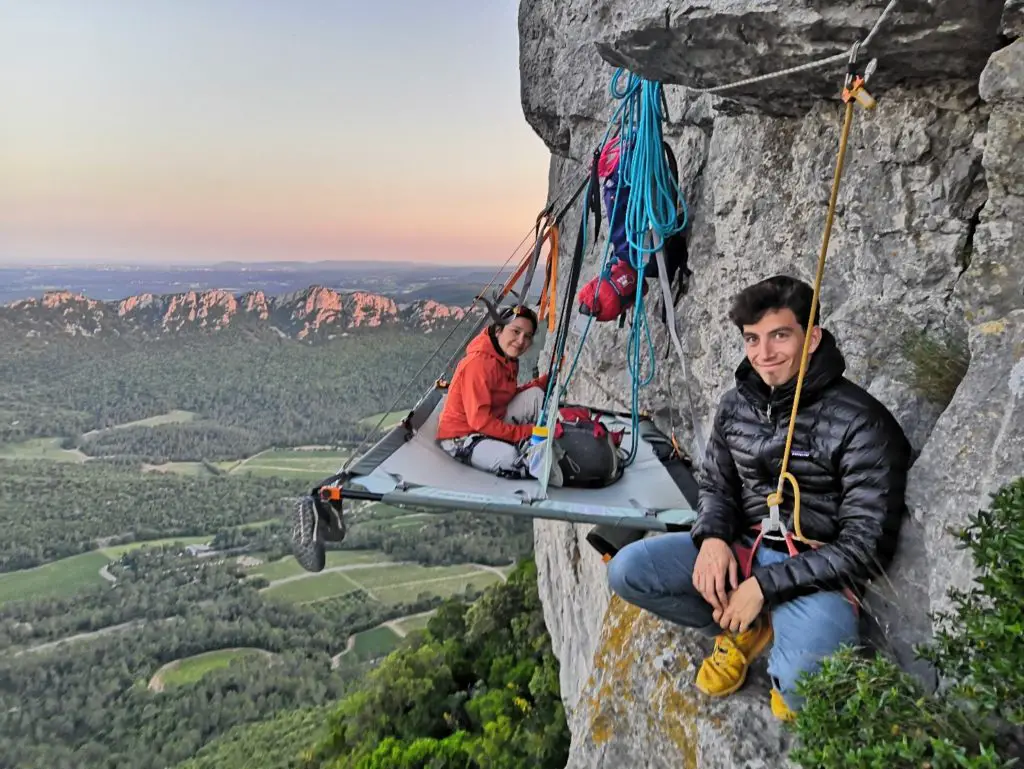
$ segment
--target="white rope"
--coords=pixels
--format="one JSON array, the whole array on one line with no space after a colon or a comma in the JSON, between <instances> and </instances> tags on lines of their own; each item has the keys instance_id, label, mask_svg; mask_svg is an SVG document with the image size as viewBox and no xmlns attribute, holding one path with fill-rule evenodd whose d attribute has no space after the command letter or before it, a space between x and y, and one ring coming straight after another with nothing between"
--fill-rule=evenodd
<instances>
[{"instance_id":1,"label":"white rope","mask_svg":"<svg viewBox=\"0 0 1024 769\"><path fill-rule=\"evenodd\" d=\"M662 291L668 329L674 346L680 361L683 379L683 384L688 403L693 432L693 437L695 448L692 458L695 462L699 462L706 445L700 421L697 415L693 400L685 352L677 332L674 303L663 250L659 249L656 254L659 282Z\"/></svg>"},{"instance_id":2,"label":"white rope","mask_svg":"<svg viewBox=\"0 0 1024 769\"><path fill-rule=\"evenodd\" d=\"M849 60L851 55L867 47L896 4L898 0L890 0L865 38L844 51L825 58L763 75L752 77L728 84L706 88L694 88L687 86L682 86L691 92L700 94L707 93L712 94L743 86L783 77L798 73Z\"/></svg>"}]
</instances>

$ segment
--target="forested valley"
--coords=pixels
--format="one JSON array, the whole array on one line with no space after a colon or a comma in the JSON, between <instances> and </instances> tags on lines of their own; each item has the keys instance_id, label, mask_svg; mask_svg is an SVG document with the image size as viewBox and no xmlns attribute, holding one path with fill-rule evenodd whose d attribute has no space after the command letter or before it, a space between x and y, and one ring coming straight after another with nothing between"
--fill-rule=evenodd
<instances>
[{"instance_id":1,"label":"forested valley","mask_svg":"<svg viewBox=\"0 0 1024 769\"><path fill-rule=\"evenodd\" d=\"M493 763L499 754L542 767L563 766L567 737L557 689L557 669L544 632L531 565L532 524L526 519L456 513L428 515L365 503L350 509L348 537L329 546L327 569L317 575L304 572L291 555L290 516L297 497L335 470L359 444L373 439L386 409L409 410L462 340L458 335L425 367L440 338L382 330L317 344L231 333L141 341L78 338L0 340L0 518L8 529L0 547L0 766L89 769L413 767L423 750L451 752L466 768L522 765ZM365 726L366 741L391 746L388 758L340 731L339 716ZM412 690L429 683L448 693L406 714ZM422 738L438 747L410 746Z\"/></svg>"},{"instance_id":2,"label":"forested valley","mask_svg":"<svg viewBox=\"0 0 1024 769\"><path fill-rule=\"evenodd\" d=\"M558 663L551 650L538 596L534 561L526 559L511 574L507 583L495 585L473 604L452 599L439 608L425 628L351 686L336 705L290 712L264 723L237 728L206 746L196 757L175 769L454 769L562 769L568 758L569 734L559 689Z\"/></svg>"},{"instance_id":3,"label":"forested valley","mask_svg":"<svg viewBox=\"0 0 1024 769\"><path fill-rule=\"evenodd\" d=\"M203 336L175 336L152 340L59 338L51 340L0 340L0 443L46 436L67 436L92 456L121 453L167 459L220 458L246 455L273 445L335 444L361 440L372 427L359 421L385 409L405 390L400 404L408 409L436 377L469 329L461 328L440 350L433 365L414 377L444 337L392 330L369 331L314 345L266 335L255 336L231 329ZM170 424L152 428L122 429L96 436L87 433L167 413L175 409L198 415L199 423Z\"/></svg>"}]
</instances>

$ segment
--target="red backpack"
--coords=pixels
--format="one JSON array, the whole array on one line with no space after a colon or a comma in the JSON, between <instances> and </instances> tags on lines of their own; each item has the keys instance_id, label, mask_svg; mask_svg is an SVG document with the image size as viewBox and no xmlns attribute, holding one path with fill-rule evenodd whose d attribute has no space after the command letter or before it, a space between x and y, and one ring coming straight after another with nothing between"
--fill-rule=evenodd
<instances>
[{"instance_id":1,"label":"red backpack","mask_svg":"<svg viewBox=\"0 0 1024 769\"><path fill-rule=\"evenodd\" d=\"M628 262L613 257L607 273L595 277L579 291L580 315L593 316L597 322L611 321L622 315L633 305L637 286L637 272ZM642 290L645 297L648 289L646 281Z\"/></svg>"}]
</instances>

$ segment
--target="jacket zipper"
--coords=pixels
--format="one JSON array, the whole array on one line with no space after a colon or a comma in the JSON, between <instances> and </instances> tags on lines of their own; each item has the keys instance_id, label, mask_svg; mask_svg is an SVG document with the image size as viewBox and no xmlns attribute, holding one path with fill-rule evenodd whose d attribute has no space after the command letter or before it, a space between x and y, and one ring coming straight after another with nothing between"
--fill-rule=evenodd
<instances>
[{"instance_id":1,"label":"jacket zipper","mask_svg":"<svg viewBox=\"0 0 1024 769\"><path fill-rule=\"evenodd\" d=\"M774 394L774 387L772 387L770 391L766 412L766 419L770 424L772 421L771 417L772 409L772 398Z\"/></svg>"}]
</instances>

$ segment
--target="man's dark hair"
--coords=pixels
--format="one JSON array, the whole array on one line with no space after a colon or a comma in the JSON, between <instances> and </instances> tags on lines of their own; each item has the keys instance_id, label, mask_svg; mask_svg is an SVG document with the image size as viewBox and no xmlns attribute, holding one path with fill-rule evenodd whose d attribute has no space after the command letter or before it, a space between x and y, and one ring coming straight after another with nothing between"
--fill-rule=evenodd
<instances>
[{"instance_id":1,"label":"man's dark hair","mask_svg":"<svg viewBox=\"0 0 1024 769\"><path fill-rule=\"evenodd\" d=\"M729 314L730 319L742 332L743 326L756 324L767 312L788 309L793 312L802 329L807 332L806 325L810 312L813 295L812 287L799 279L784 275L776 275L749 286L735 296ZM816 324L820 321L822 313L820 299L816 315Z\"/></svg>"}]
</instances>

